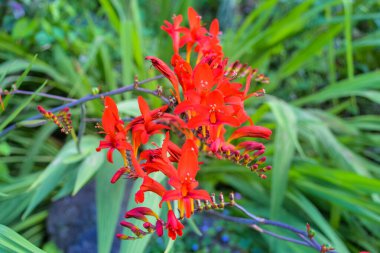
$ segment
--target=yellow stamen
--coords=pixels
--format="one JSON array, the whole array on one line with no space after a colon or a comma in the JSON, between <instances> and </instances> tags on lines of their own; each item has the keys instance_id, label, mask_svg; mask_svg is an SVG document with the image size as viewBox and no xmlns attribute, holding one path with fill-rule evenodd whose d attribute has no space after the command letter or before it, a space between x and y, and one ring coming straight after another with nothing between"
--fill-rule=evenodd
<instances>
[{"instance_id":1,"label":"yellow stamen","mask_svg":"<svg viewBox=\"0 0 380 253\"><path fill-rule=\"evenodd\" d=\"M124 163L124 167L128 168L129 167L129 163L127 159L126 151L122 152L120 152L122 156Z\"/></svg>"},{"instance_id":2,"label":"yellow stamen","mask_svg":"<svg viewBox=\"0 0 380 253\"><path fill-rule=\"evenodd\" d=\"M181 220L184 216L184 210L185 212L184 208L185 210L184 205L184 204L183 200L179 200L179 204L178 202L180 213L180 218Z\"/></svg>"},{"instance_id":3,"label":"yellow stamen","mask_svg":"<svg viewBox=\"0 0 380 253\"><path fill-rule=\"evenodd\" d=\"M206 138L206 127L204 126L202 126L202 133L204 138Z\"/></svg>"},{"instance_id":4,"label":"yellow stamen","mask_svg":"<svg viewBox=\"0 0 380 253\"><path fill-rule=\"evenodd\" d=\"M222 124L218 126L217 133L217 139L219 137L222 129Z\"/></svg>"},{"instance_id":5,"label":"yellow stamen","mask_svg":"<svg viewBox=\"0 0 380 253\"><path fill-rule=\"evenodd\" d=\"M171 210L172 210L172 207L170 201L166 201L167 205L168 205L168 209Z\"/></svg>"},{"instance_id":6,"label":"yellow stamen","mask_svg":"<svg viewBox=\"0 0 380 253\"><path fill-rule=\"evenodd\" d=\"M203 55L202 53L199 53L197 59L196 64L198 64L201 59Z\"/></svg>"},{"instance_id":7,"label":"yellow stamen","mask_svg":"<svg viewBox=\"0 0 380 253\"><path fill-rule=\"evenodd\" d=\"M191 49L189 50L187 50L186 59L187 62L190 63L191 57Z\"/></svg>"}]
</instances>

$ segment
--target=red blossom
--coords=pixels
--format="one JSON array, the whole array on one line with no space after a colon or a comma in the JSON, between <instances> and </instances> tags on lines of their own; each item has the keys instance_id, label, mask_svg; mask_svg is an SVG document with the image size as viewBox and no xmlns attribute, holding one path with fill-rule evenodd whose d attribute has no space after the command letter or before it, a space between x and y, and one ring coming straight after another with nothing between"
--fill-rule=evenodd
<instances>
[{"instance_id":1,"label":"red blossom","mask_svg":"<svg viewBox=\"0 0 380 253\"><path fill-rule=\"evenodd\" d=\"M156 217L154 218L159 219L158 215L152 210L150 208L146 207L136 207L126 212L124 217L128 219L129 218L133 218L141 220L146 222L148 221L146 217L146 215Z\"/></svg>"},{"instance_id":2,"label":"red blossom","mask_svg":"<svg viewBox=\"0 0 380 253\"><path fill-rule=\"evenodd\" d=\"M165 20L163 26L161 26L161 29L165 31L169 34L173 41L173 47L174 51L176 54L179 53L180 41L180 35L181 29L180 25L183 19L181 14L177 16L173 16L173 24Z\"/></svg>"},{"instance_id":3,"label":"red blossom","mask_svg":"<svg viewBox=\"0 0 380 253\"><path fill-rule=\"evenodd\" d=\"M160 196L163 196L166 191L166 189L159 183L153 179L148 176L146 176L143 178L143 182L139 190L135 195L135 199L136 203L143 203L144 201L144 193L147 192L153 192Z\"/></svg>"},{"instance_id":4,"label":"red blossom","mask_svg":"<svg viewBox=\"0 0 380 253\"><path fill-rule=\"evenodd\" d=\"M137 151L141 144L146 144L148 141L150 136L156 134L160 132L164 129L168 129L168 127L164 125L156 123L154 121L162 116L163 112L167 110L168 106L166 105L160 108L151 111L148 105L144 99L139 95L138 100L139 108L142 115L137 117L133 120L127 125L126 130L131 130L132 134L134 155L137 155Z\"/></svg>"},{"instance_id":5,"label":"red blossom","mask_svg":"<svg viewBox=\"0 0 380 253\"><path fill-rule=\"evenodd\" d=\"M258 126L244 126L238 129L233 132L229 139L230 141L238 138L245 137L251 137L260 138L269 139L272 133L273 132L269 129L264 127Z\"/></svg>"},{"instance_id":6,"label":"red blossom","mask_svg":"<svg viewBox=\"0 0 380 253\"><path fill-rule=\"evenodd\" d=\"M197 173L199 169L198 158L198 148L193 140L188 139L185 143L182 148L182 155L178 163L177 177L171 177L168 183L176 189L173 190L165 191L161 203L165 201L179 200L179 208L182 218L185 211L188 219L194 211L194 200L197 199L210 200L210 197L207 191L203 190L197 190L198 183L195 179Z\"/></svg>"},{"instance_id":7,"label":"red blossom","mask_svg":"<svg viewBox=\"0 0 380 253\"><path fill-rule=\"evenodd\" d=\"M175 240L177 235L180 236L182 236L183 232L182 231L184 227L181 222L177 219L173 211L171 210L168 211L167 219L166 228L168 231L168 236L173 240Z\"/></svg>"},{"instance_id":8,"label":"red blossom","mask_svg":"<svg viewBox=\"0 0 380 253\"><path fill-rule=\"evenodd\" d=\"M107 153L107 159L110 163L114 163L113 162L112 154L115 149L119 151L126 161L126 150L132 150L132 146L127 142L127 138L126 136L127 132L124 126L123 121L119 118L119 114L118 109L115 102L109 97L105 97L104 101L105 103L105 109L103 113L102 120L102 125L105 135L106 133L105 139L100 141L98 148L96 149L98 152L102 149L109 149Z\"/></svg>"}]
</instances>

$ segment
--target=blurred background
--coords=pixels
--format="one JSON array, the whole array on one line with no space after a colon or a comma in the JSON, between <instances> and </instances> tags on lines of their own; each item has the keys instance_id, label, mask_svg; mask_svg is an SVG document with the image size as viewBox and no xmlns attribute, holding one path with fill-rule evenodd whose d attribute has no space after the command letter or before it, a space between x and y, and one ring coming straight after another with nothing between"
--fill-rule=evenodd
<instances>
[{"instance_id":1,"label":"blurred background","mask_svg":"<svg viewBox=\"0 0 380 253\"><path fill-rule=\"evenodd\" d=\"M207 27L215 17L219 19L223 33L221 37L225 55L232 60L238 60L256 68L271 79L266 97L246 100L246 108L255 123L272 129L275 135L266 143L268 162L273 168L264 181L246 169L230 163L206 158L199 177L202 187L211 192L236 192L239 203L255 214L284 222L304 230L308 222L315 231L318 242L331 244L340 252L380 252L380 41L380 4L378 0L308 0L304 1L288 0L155 1L141 0L84 0L78 1L54 0L0 0L0 86L2 90L11 90L14 85L23 90L35 91L48 79L44 92L76 99L91 93L94 88L104 92L133 83L136 74L140 81L158 74L143 57L151 54L169 62L172 52L172 41L160 28L164 20L170 20L174 13L186 15L188 6L193 6L201 15ZM127 200L132 186L126 179L114 186L108 180L118 167L106 164L103 153L95 153L99 138L94 122L87 122L81 146L82 153L78 154L71 137L63 134L51 123L33 128L22 120L37 114L36 106L40 104L49 109L64 102L35 96L16 95L3 97L5 110L0 109L0 131L10 123L19 122L16 129L0 139L0 225L0 252L38 252L24 238L47 252L162 252L167 248L168 239L154 236L133 241L113 243L119 215L134 205ZM187 225L184 236L171 245L171 252L279 252L315 252L304 247L272 239L249 228L203 214L194 216L194 221ZM123 116L136 116L139 112L136 105L136 93L115 96ZM103 107L100 100L86 103L86 118L100 117ZM79 127L81 108L72 108L74 129ZM165 80L144 84L144 88L155 89L158 84L170 87ZM145 96L153 107L159 106L162 101L152 96ZM241 215L229 208L226 214Z\"/></svg>"}]
</instances>

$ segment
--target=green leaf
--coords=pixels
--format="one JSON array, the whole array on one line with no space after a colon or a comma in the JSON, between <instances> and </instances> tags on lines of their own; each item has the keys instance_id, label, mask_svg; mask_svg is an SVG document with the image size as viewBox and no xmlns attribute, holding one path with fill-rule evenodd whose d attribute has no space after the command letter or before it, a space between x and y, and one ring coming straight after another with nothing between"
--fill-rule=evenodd
<instances>
[{"instance_id":1,"label":"green leaf","mask_svg":"<svg viewBox=\"0 0 380 253\"><path fill-rule=\"evenodd\" d=\"M310 42L306 47L301 49L294 53L292 57L287 61L283 64L278 72L281 79L285 78L300 69L300 67L322 50L328 43L330 41L342 30L342 25L336 25L327 29L327 31L318 36L318 39L312 38Z\"/></svg>"},{"instance_id":2,"label":"green leaf","mask_svg":"<svg viewBox=\"0 0 380 253\"><path fill-rule=\"evenodd\" d=\"M282 205L287 187L288 177L288 171L292 160L294 156L296 147L301 153L303 152L297 140L297 118L291 107L285 103L270 96L268 103L275 117L276 123L275 139L274 141L275 151L273 159L273 168L271 184L271 216L274 220L280 212L281 205Z\"/></svg>"},{"instance_id":3,"label":"green leaf","mask_svg":"<svg viewBox=\"0 0 380 253\"><path fill-rule=\"evenodd\" d=\"M134 69L133 61L133 57L132 50L131 50L133 47L132 43L133 29L133 22L130 20L124 20L121 22L120 29L120 50L122 62L122 84L125 85L132 83L133 79L133 67Z\"/></svg>"},{"instance_id":4,"label":"green leaf","mask_svg":"<svg viewBox=\"0 0 380 253\"><path fill-rule=\"evenodd\" d=\"M111 3L107 0L99 0L100 4L101 4L102 8L107 15L109 19L111 24L113 27L115 31L119 32L120 23L119 18L116 13Z\"/></svg>"},{"instance_id":5,"label":"green leaf","mask_svg":"<svg viewBox=\"0 0 380 253\"><path fill-rule=\"evenodd\" d=\"M11 151L11 149L10 145L6 142L4 141L5 142L1 142L0 145L0 154L6 156L10 155Z\"/></svg>"},{"instance_id":6,"label":"green leaf","mask_svg":"<svg viewBox=\"0 0 380 253\"><path fill-rule=\"evenodd\" d=\"M98 253L107 253L111 251L112 243L115 238L116 227L120 212L120 208L122 203L125 191L126 180L118 180L115 184L111 184L110 180L117 169L123 166L123 162L121 156L119 156L114 160L114 164L107 163L97 172L96 179L96 196L97 218ZM102 153L97 155L103 155Z\"/></svg>"},{"instance_id":7,"label":"green leaf","mask_svg":"<svg viewBox=\"0 0 380 253\"><path fill-rule=\"evenodd\" d=\"M5 119L0 126L0 131L1 131L14 119L15 119L18 114L28 105L29 105L36 95L38 93L43 89L47 82L46 80L36 91L33 95L32 95L21 104Z\"/></svg>"},{"instance_id":8,"label":"green leaf","mask_svg":"<svg viewBox=\"0 0 380 253\"><path fill-rule=\"evenodd\" d=\"M8 227L4 225L0 224L0 247L7 252L20 253L46 253L46 252L38 248L23 237Z\"/></svg>"},{"instance_id":9,"label":"green leaf","mask_svg":"<svg viewBox=\"0 0 380 253\"><path fill-rule=\"evenodd\" d=\"M64 161L77 154L76 144L74 141L70 141L64 146L52 162L48 166L32 185L28 191L36 189L34 195L22 217L24 218L29 215L38 204L60 183L63 178L64 174L69 167ZM84 152L89 152L87 151L97 146L98 140L97 138L90 136L85 136L82 140L82 147Z\"/></svg>"},{"instance_id":10,"label":"green leaf","mask_svg":"<svg viewBox=\"0 0 380 253\"><path fill-rule=\"evenodd\" d=\"M366 91L369 89L379 89L380 77L380 72L378 71L371 72L355 76L352 80L343 80L335 84L329 86L316 93L299 99L293 102L294 105L300 106L307 103L320 103L330 99L351 96L353 93Z\"/></svg>"},{"instance_id":11,"label":"green leaf","mask_svg":"<svg viewBox=\"0 0 380 253\"><path fill-rule=\"evenodd\" d=\"M20 19L19 19L14 26L12 30L12 37L17 40L19 39L23 39L33 34L38 27L38 20L36 19L30 19L25 17Z\"/></svg>"},{"instance_id":12,"label":"green leaf","mask_svg":"<svg viewBox=\"0 0 380 253\"><path fill-rule=\"evenodd\" d=\"M165 253L170 253L174 245L175 241L175 240L170 239L168 242L167 246L164 252Z\"/></svg>"},{"instance_id":13,"label":"green leaf","mask_svg":"<svg viewBox=\"0 0 380 253\"><path fill-rule=\"evenodd\" d=\"M87 156L87 157L81 164L78 169L78 171L75 183L74 189L72 195L76 195L77 193L89 180L98 170L100 168L104 165L105 158L104 155L97 152L96 152Z\"/></svg>"},{"instance_id":14,"label":"green leaf","mask_svg":"<svg viewBox=\"0 0 380 253\"><path fill-rule=\"evenodd\" d=\"M151 234L137 240L126 240L122 241L121 248L121 252L126 252L128 251L136 253L144 253L148 243L152 236ZM145 203L149 203L149 207L160 216L161 210L158 206L162 198L151 192L145 194ZM141 180L136 180L133 185L131 192L130 199L127 206L127 211L138 206L134 200L134 195L139 189L141 184ZM157 180L155 181L161 182L164 180L165 176L159 173L155 173L151 178ZM128 234L131 232L127 229L123 229L123 234Z\"/></svg>"},{"instance_id":15,"label":"green leaf","mask_svg":"<svg viewBox=\"0 0 380 253\"><path fill-rule=\"evenodd\" d=\"M35 163L35 158L39 153L41 151L42 147L47 145L46 141L52 133L52 132L58 128L55 124L47 124L40 129L33 135L35 136L29 146L25 155L25 159L22 164L21 167L21 175L24 175L30 172L32 168Z\"/></svg>"},{"instance_id":16,"label":"green leaf","mask_svg":"<svg viewBox=\"0 0 380 253\"><path fill-rule=\"evenodd\" d=\"M313 223L310 225L313 227L315 226L322 230L329 238L335 249L339 252L346 253L350 253L342 240L332 227L329 224L320 212L305 196L298 192L294 194L288 193L288 197L301 209L305 212Z\"/></svg>"},{"instance_id":17,"label":"green leaf","mask_svg":"<svg viewBox=\"0 0 380 253\"><path fill-rule=\"evenodd\" d=\"M33 65L37 58L37 55L35 55L33 59L29 64L25 70L24 70L22 74L17 80L15 85L16 89L18 89L30 71ZM3 101L3 105L5 109L6 108L8 104L11 97L11 95L7 95ZM8 69L6 69L3 73L8 72ZM5 125L4 122L0 125ZM0 127L0 131L2 130L1 126ZM17 115L18 114L14 115L17 116ZM10 122L12 120L11 118ZM10 116L7 118L8 119Z\"/></svg>"},{"instance_id":18,"label":"green leaf","mask_svg":"<svg viewBox=\"0 0 380 253\"><path fill-rule=\"evenodd\" d=\"M202 232L200 230L196 224L193 220L192 218L188 218L190 219L186 219L186 221L190 226L190 227L194 233L198 235L199 236L203 236Z\"/></svg>"}]
</instances>

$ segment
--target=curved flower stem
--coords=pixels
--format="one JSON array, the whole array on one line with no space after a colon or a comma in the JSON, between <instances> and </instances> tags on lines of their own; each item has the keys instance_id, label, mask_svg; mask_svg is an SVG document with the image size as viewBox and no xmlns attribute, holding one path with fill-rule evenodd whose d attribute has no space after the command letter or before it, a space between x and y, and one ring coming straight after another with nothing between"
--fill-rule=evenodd
<instances>
[{"instance_id":1,"label":"curved flower stem","mask_svg":"<svg viewBox=\"0 0 380 253\"><path fill-rule=\"evenodd\" d=\"M310 244L304 241L299 240L284 236L279 235L275 233L264 229L258 226L256 221L249 219L237 217L228 216L214 211L210 211L211 214L220 218L233 222L247 225L257 231L261 233L267 234L277 238L283 240L287 241L306 246L310 247Z\"/></svg>"},{"instance_id":2,"label":"curved flower stem","mask_svg":"<svg viewBox=\"0 0 380 253\"><path fill-rule=\"evenodd\" d=\"M13 90L15 91L8 92L2 91L4 92L0 92L0 95L12 95L16 94L27 95L34 95L36 96L49 98L62 101L66 101L71 102L76 101L76 99L68 98L61 96L54 95L41 92L40 93L36 93L32 91L20 90Z\"/></svg>"},{"instance_id":3,"label":"curved flower stem","mask_svg":"<svg viewBox=\"0 0 380 253\"><path fill-rule=\"evenodd\" d=\"M328 249L324 246L319 244L314 238L310 238L307 232L293 227L287 224L281 222L269 220L264 218L259 217L251 213L241 206L235 202L225 203L225 206L235 207L241 211L250 218L245 218L229 216L215 211L210 210L209 213L225 220L241 224L244 224L261 233L269 235L276 238L290 242L308 247L313 248L319 252L330 253L338 253L337 251L332 249ZM290 231L296 235L301 239L297 239L286 236L281 235L266 229L262 228L262 226L272 226L281 228Z\"/></svg>"},{"instance_id":4,"label":"curved flower stem","mask_svg":"<svg viewBox=\"0 0 380 253\"><path fill-rule=\"evenodd\" d=\"M140 85L157 80L163 78L163 75L159 75L133 84L116 89L112 91L101 93L94 95L88 95L82 98L75 100L76 99L65 98L65 101L71 101L71 102L48 110L53 113L60 111L65 108L68 108L83 104L89 101L104 97L127 92L134 91L138 91L154 95L160 97L168 105L170 100L165 97L159 95L158 92L136 86ZM16 128L17 123L11 125L6 128L0 133L0 137L2 137L8 133L12 130ZM38 93L38 95L55 99L63 100L62 97L48 94L44 93ZM25 120L27 121L39 119L43 117L40 113ZM26 94L23 90L22 93ZM16 90L15 92L21 92Z\"/></svg>"},{"instance_id":5,"label":"curved flower stem","mask_svg":"<svg viewBox=\"0 0 380 253\"><path fill-rule=\"evenodd\" d=\"M84 118L84 122L89 123L95 123L100 122L103 120L100 118ZM131 121L135 118L133 117L125 117L120 119L122 119L122 121L126 122Z\"/></svg>"}]
</instances>

